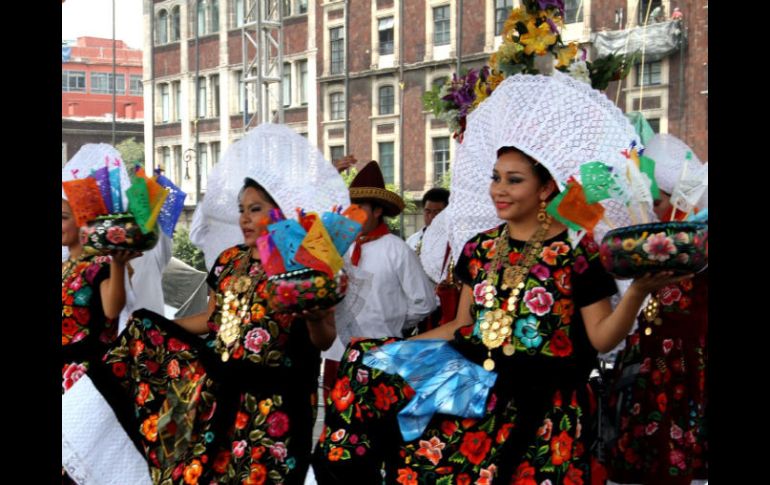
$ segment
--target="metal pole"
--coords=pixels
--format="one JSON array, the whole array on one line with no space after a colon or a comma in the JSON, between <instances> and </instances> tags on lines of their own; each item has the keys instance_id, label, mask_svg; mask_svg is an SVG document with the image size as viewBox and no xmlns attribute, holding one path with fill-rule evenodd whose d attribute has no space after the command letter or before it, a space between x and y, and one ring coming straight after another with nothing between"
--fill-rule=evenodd
<instances>
[{"instance_id":1,"label":"metal pole","mask_svg":"<svg viewBox=\"0 0 770 485\"><path fill-rule=\"evenodd\" d=\"M200 62L199 33L200 35L199 14L200 0L196 0L195 23L195 47L196 51L195 66L195 117L194 121L195 137L195 151L196 155L195 159L196 167L196 204L200 203L201 191L201 170L199 140L199 104L200 78L199 74Z\"/></svg>"},{"instance_id":2,"label":"metal pole","mask_svg":"<svg viewBox=\"0 0 770 485\"><path fill-rule=\"evenodd\" d=\"M400 197L404 200L404 135L404 87L405 87L403 66L404 66L404 0L399 0L399 187ZM404 213L402 210L400 214L399 236L403 238L404 234Z\"/></svg>"},{"instance_id":3,"label":"metal pole","mask_svg":"<svg viewBox=\"0 0 770 485\"><path fill-rule=\"evenodd\" d=\"M348 155L351 151L349 143L349 132L350 128L349 115L349 42L349 0L345 0L344 5L344 25L345 23L344 32L344 66L345 70L344 85L345 113L345 128L344 132L345 138L345 150Z\"/></svg>"},{"instance_id":4,"label":"metal pole","mask_svg":"<svg viewBox=\"0 0 770 485\"><path fill-rule=\"evenodd\" d=\"M115 146L116 140L116 48L115 15L115 0L112 0L112 130L111 137L112 145Z\"/></svg>"},{"instance_id":5,"label":"metal pole","mask_svg":"<svg viewBox=\"0 0 770 485\"><path fill-rule=\"evenodd\" d=\"M460 76L461 74L462 52L462 29L463 7L463 0L456 0L458 8L457 9L456 42L457 54L456 67L457 75Z\"/></svg>"}]
</instances>

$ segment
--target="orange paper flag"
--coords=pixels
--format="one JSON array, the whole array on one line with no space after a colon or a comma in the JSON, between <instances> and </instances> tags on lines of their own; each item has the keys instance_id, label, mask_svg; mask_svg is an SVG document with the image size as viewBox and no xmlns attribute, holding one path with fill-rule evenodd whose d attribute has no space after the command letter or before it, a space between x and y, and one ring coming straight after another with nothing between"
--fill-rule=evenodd
<instances>
[{"instance_id":1,"label":"orange paper flag","mask_svg":"<svg viewBox=\"0 0 770 485\"><path fill-rule=\"evenodd\" d=\"M561 203L557 209L561 216L581 226L590 232L602 218L604 214L604 207L599 203L589 204L582 186L574 179L570 179L568 183L567 191Z\"/></svg>"}]
</instances>

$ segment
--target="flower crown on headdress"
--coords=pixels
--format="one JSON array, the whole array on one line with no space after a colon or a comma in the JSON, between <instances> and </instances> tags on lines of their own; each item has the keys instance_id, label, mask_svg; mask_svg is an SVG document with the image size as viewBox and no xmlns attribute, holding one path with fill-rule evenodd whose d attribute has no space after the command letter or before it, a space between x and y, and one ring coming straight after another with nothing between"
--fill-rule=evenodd
<instances>
[{"instance_id":1,"label":"flower crown on headdress","mask_svg":"<svg viewBox=\"0 0 770 485\"><path fill-rule=\"evenodd\" d=\"M467 115L489 96L506 77L516 74L551 74L554 69L567 73L574 78L586 82L599 91L605 89L611 81L623 79L634 64L636 54L626 55L609 55L588 63L584 49L578 61L578 45L574 42L565 45L558 30L564 26L564 0L522 0L523 6L512 10L504 25L502 33L503 42L497 51L490 56L488 64L479 69L471 69L463 74L455 73L452 78L442 85L435 86L423 96L424 107L440 119L447 122L455 137L461 142Z\"/></svg>"}]
</instances>

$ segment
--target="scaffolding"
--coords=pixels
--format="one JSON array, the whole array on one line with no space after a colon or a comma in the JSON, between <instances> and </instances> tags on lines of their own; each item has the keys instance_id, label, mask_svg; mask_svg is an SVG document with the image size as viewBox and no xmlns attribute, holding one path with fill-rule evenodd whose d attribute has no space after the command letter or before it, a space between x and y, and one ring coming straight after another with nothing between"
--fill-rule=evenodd
<instances>
[{"instance_id":1,"label":"scaffolding","mask_svg":"<svg viewBox=\"0 0 770 485\"><path fill-rule=\"evenodd\" d=\"M243 3L244 12L242 30L242 55L243 63L242 80L245 93L243 97L243 133L263 122L283 123L284 117L283 89L280 84L283 78L283 2L279 0L250 0ZM254 112L249 112L249 106L254 106Z\"/></svg>"}]
</instances>

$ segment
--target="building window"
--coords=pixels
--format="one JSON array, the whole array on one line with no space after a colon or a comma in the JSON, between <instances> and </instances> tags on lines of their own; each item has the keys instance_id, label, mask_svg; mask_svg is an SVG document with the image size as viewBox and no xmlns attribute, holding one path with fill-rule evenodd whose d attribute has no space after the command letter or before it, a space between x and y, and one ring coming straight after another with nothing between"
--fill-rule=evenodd
<instances>
[{"instance_id":1,"label":"building window","mask_svg":"<svg viewBox=\"0 0 770 485\"><path fill-rule=\"evenodd\" d=\"M214 142L210 143L212 155L212 166L216 165L219 161L220 155L220 142Z\"/></svg>"},{"instance_id":2,"label":"building window","mask_svg":"<svg viewBox=\"0 0 770 485\"><path fill-rule=\"evenodd\" d=\"M198 77L199 80L197 88L198 92L197 105L197 118L207 118L207 100L206 77Z\"/></svg>"},{"instance_id":3,"label":"building window","mask_svg":"<svg viewBox=\"0 0 770 485\"><path fill-rule=\"evenodd\" d=\"M662 0L639 0L638 24L642 25L645 23L645 19L648 19L648 23L656 22L656 17L659 17L662 13ZM649 9L649 18L647 17L648 13Z\"/></svg>"},{"instance_id":4,"label":"building window","mask_svg":"<svg viewBox=\"0 0 770 485\"><path fill-rule=\"evenodd\" d=\"M113 87L113 79L111 73L105 73L91 72L91 93L98 94L111 94ZM116 75L117 83L115 87L116 94L123 95L125 94L125 76L121 74Z\"/></svg>"},{"instance_id":5,"label":"building window","mask_svg":"<svg viewBox=\"0 0 770 485\"><path fill-rule=\"evenodd\" d=\"M449 137L432 138L433 149L434 179L434 184L441 181L445 174L449 172L449 162L450 152Z\"/></svg>"},{"instance_id":6,"label":"building window","mask_svg":"<svg viewBox=\"0 0 770 485\"><path fill-rule=\"evenodd\" d=\"M647 119L647 121L654 132L655 134L660 133L660 119L658 118L649 118L651 119Z\"/></svg>"},{"instance_id":7,"label":"building window","mask_svg":"<svg viewBox=\"0 0 770 485\"><path fill-rule=\"evenodd\" d=\"M296 14L302 14L307 13L308 5L308 4L307 0L297 0L296 7Z\"/></svg>"},{"instance_id":8,"label":"building window","mask_svg":"<svg viewBox=\"0 0 770 485\"><path fill-rule=\"evenodd\" d=\"M205 143L199 143L197 152L199 163L200 172L201 186L204 187L206 183L208 174L208 158L207 147Z\"/></svg>"},{"instance_id":9,"label":"building window","mask_svg":"<svg viewBox=\"0 0 770 485\"><path fill-rule=\"evenodd\" d=\"M234 72L235 78L237 85L237 94L238 92L237 100L236 113L243 113L244 106L245 90L245 82L243 78L243 70L238 70Z\"/></svg>"},{"instance_id":10,"label":"building window","mask_svg":"<svg viewBox=\"0 0 770 485\"><path fill-rule=\"evenodd\" d=\"M379 42L379 55L386 55L393 54L394 50L394 19L391 15L391 17L382 18L378 20Z\"/></svg>"},{"instance_id":11,"label":"building window","mask_svg":"<svg viewBox=\"0 0 770 485\"><path fill-rule=\"evenodd\" d=\"M330 149L330 158L332 162L342 159L344 156L344 146L340 145L341 146L331 146Z\"/></svg>"},{"instance_id":12,"label":"building window","mask_svg":"<svg viewBox=\"0 0 770 485\"><path fill-rule=\"evenodd\" d=\"M130 75L130 95L137 96L141 96L143 92L142 75Z\"/></svg>"},{"instance_id":13,"label":"building window","mask_svg":"<svg viewBox=\"0 0 770 485\"><path fill-rule=\"evenodd\" d=\"M433 41L434 45L446 45L450 43L450 14L449 5L442 6L433 8L433 20L434 26Z\"/></svg>"},{"instance_id":14,"label":"building window","mask_svg":"<svg viewBox=\"0 0 770 485\"><path fill-rule=\"evenodd\" d=\"M431 86L434 88L438 86L440 88L445 85L448 79L448 76L440 76L435 78L431 81Z\"/></svg>"},{"instance_id":15,"label":"building window","mask_svg":"<svg viewBox=\"0 0 770 485\"><path fill-rule=\"evenodd\" d=\"M291 15L291 8L292 0L283 0L282 2L283 10L282 14L285 18L286 17Z\"/></svg>"},{"instance_id":16,"label":"building window","mask_svg":"<svg viewBox=\"0 0 770 485\"><path fill-rule=\"evenodd\" d=\"M345 102L344 98L343 93L334 93L330 95L330 120L340 120L344 118L345 112Z\"/></svg>"},{"instance_id":17,"label":"building window","mask_svg":"<svg viewBox=\"0 0 770 485\"><path fill-rule=\"evenodd\" d=\"M282 88L283 106L291 106L291 64L289 63L283 63Z\"/></svg>"},{"instance_id":18,"label":"building window","mask_svg":"<svg viewBox=\"0 0 770 485\"><path fill-rule=\"evenodd\" d=\"M210 32L214 33L219 31L219 0L210 0Z\"/></svg>"},{"instance_id":19,"label":"building window","mask_svg":"<svg viewBox=\"0 0 770 485\"><path fill-rule=\"evenodd\" d=\"M62 92L86 92L86 76L84 71L62 71Z\"/></svg>"},{"instance_id":20,"label":"building window","mask_svg":"<svg viewBox=\"0 0 770 485\"><path fill-rule=\"evenodd\" d=\"M183 174L182 169L182 152L181 145L173 146L174 166L174 172L173 170L174 177L174 181L176 185L181 186Z\"/></svg>"},{"instance_id":21,"label":"building window","mask_svg":"<svg viewBox=\"0 0 770 485\"><path fill-rule=\"evenodd\" d=\"M393 114L394 110L394 86L383 86L379 88L379 114L382 115L389 114Z\"/></svg>"},{"instance_id":22,"label":"building window","mask_svg":"<svg viewBox=\"0 0 770 485\"><path fill-rule=\"evenodd\" d=\"M244 25L244 0L235 0L234 4L235 24L236 27L240 27Z\"/></svg>"},{"instance_id":23,"label":"building window","mask_svg":"<svg viewBox=\"0 0 770 485\"><path fill-rule=\"evenodd\" d=\"M662 62L660 61L645 63L643 69L641 64L636 65L636 86L660 85L662 82L661 78L662 66Z\"/></svg>"},{"instance_id":24,"label":"building window","mask_svg":"<svg viewBox=\"0 0 770 485\"><path fill-rule=\"evenodd\" d=\"M167 171L169 169L171 162L171 148L169 147L163 147L162 150L162 168Z\"/></svg>"},{"instance_id":25,"label":"building window","mask_svg":"<svg viewBox=\"0 0 770 485\"><path fill-rule=\"evenodd\" d=\"M331 62L330 68L331 70L331 74L339 74L343 72L344 66L344 35L342 27L338 27L330 29L330 40Z\"/></svg>"},{"instance_id":26,"label":"building window","mask_svg":"<svg viewBox=\"0 0 770 485\"><path fill-rule=\"evenodd\" d=\"M379 164L386 184L394 184L394 142L378 142L379 154Z\"/></svg>"},{"instance_id":27,"label":"building window","mask_svg":"<svg viewBox=\"0 0 770 485\"><path fill-rule=\"evenodd\" d=\"M206 31L206 1L200 1L197 5L196 26L198 36L205 35Z\"/></svg>"},{"instance_id":28,"label":"building window","mask_svg":"<svg viewBox=\"0 0 770 485\"><path fill-rule=\"evenodd\" d=\"M299 67L299 77L300 75L299 84L299 90L300 102L303 106L307 104L308 75L308 60L298 61Z\"/></svg>"},{"instance_id":29,"label":"building window","mask_svg":"<svg viewBox=\"0 0 770 485\"><path fill-rule=\"evenodd\" d=\"M161 118L161 122L165 123L169 122L170 110L169 88L169 84L161 84L160 86Z\"/></svg>"},{"instance_id":30,"label":"building window","mask_svg":"<svg viewBox=\"0 0 770 485\"><path fill-rule=\"evenodd\" d=\"M180 23L180 6L176 6L172 9L171 20L171 41L176 41L180 40L181 36Z\"/></svg>"},{"instance_id":31,"label":"building window","mask_svg":"<svg viewBox=\"0 0 770 485\"><path fill-rule=\"evenodd\" d=\"M211 79L212 105L212 116L217 118L220 114L220 97L219 74L211 75L210 81Z\"/></svg>"},{"instance_id":32,"label":"building window","mask_svg":"<svg viewBox=\"0 0 770 485\"><path fill-rule=\"evenodd\" d=\"M584 6L584 0L565 0L564 6L565 8L565 13L564 18L565 24L583 22Z\"/></svg>"},{"instance_id":33,"label":"building window","mask_svg":"<svg viewBox=\"0 0 770 485\"><path fill-rule=\"evenodd\" d=\"M157 35L156 44L166 44L168 41L167 29L168 25L168 14L166 10L162 10L158 13L157 22Z\"/></svg>"},{"instance_id":34,"label":"building window","mask_svg":"<svg viewBox=\"0 0 770 485\"><path fill-rule=\"evenodd\" d=\"M173 95L174 115L174 120L179 121L181 120L181 107L182 103L181 94L181 81L175 81L170 84L172 84Z\"/></svg>"},{"instance_id":35,"label":"building window","mask_svg":"<svg viewBox=\"0 0 770 485\"><path fill-rule=\"evenodd\" d=\"M495 0L495 35L501 35L504 27L505 22L510 14L513 6L513 0Z\"/></svg>"}]
</instances>

